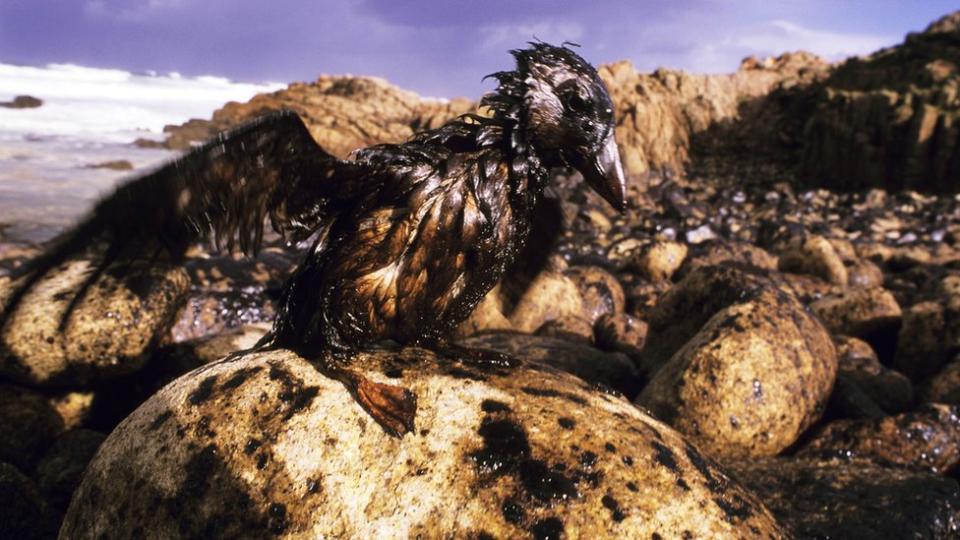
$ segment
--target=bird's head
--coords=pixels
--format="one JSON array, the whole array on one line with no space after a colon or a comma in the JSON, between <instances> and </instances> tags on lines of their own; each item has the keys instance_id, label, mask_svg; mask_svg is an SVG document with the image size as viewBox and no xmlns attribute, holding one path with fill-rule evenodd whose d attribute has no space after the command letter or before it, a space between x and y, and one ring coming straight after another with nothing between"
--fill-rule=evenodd
<instances>
[{"instance_id":1,"label":"bird's head","mask_svg":"<svg viewBox=\"0 0 960 540\"><path fill-rule=\"evenodd\" d=\"M581 172L589 185L618 210L622 211L625 204L625 179L614 134L614 121L613 106L605 85L594 68L570 48L553 46L545 43L532 43L529 49L511 51L518 63L514 84L516 94L522 93L522 105L519 112L528 140L546 161L545 165L569 165ZM502 88L505 79L498 76Z\"/></svg>"}]
</instances>

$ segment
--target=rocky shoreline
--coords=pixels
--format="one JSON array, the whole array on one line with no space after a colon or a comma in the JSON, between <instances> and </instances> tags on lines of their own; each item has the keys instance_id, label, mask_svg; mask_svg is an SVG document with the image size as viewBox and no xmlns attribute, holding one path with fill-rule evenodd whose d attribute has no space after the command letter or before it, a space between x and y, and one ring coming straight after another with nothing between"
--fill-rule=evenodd
<instances>
[{"instance_id":1,"label":"rocky shoreline","mask_svg":"<svg viewBox=\"0 0 960 540\"><path fill-rule=\"evenodd\" d=\"M618 139L631 182L627 212L618 215L574 178L563 178L539 206L533 236L520 259L457 332L462 343L505 351L523 361L520 366L482 368L415 348L365 351L352 364L373 381L414 389L418 397L417 431L400 439L387 436L349 397L346 389L288 350L243 354L269 327L276 293L298 258L275 237L253 261L193 249L184 268L112 268L86 290L63 329L57 326L71 293L100 255L94 250L46 277L0 333L4 346L0 370L0 536L28 538L233 536L543 538L956 538L960 529L960 199L954 194L960 181L960 11L891 49L833 66L804 53L745 62L736 74L707 77L666 70L641 75L625 62L601 68L617 109ZM321 144L339 156L366 144L396 141L475 107L470 101L431 102L372 78L325 77L225 107L206 120L169 128L168 146L178 148L271 110L296 109ZM0 244L0 303L18 268L39 248Z\"/></svg>"}]
</instances>

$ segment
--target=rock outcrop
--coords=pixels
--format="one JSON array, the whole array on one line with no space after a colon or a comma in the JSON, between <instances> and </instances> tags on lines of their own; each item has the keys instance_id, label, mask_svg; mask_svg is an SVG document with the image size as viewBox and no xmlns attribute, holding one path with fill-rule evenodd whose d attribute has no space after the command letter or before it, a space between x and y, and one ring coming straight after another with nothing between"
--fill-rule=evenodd
<instances>
[{"instance_id":1,"label":"rock outcrop","mask_svg":"<svg viewBox=\"0 0 960 540\"><path fill-rule=\"evenodd\" d=\"M169 135L165 145L172 149L185 149L196 143L208 140L219 132L232 128L257 117L282 110L296 111L306 123L312 135L325 150L339 157L346 157L353 150L374 144L403 142L419 130L438 126L454 116L473 110L473 104L464 98L447 101L422 99L414 93L400 89L381 79L370 77L324 76L312 83L294 83L285 89L266 94L259 94L246 103L231 102L215 112L210 120L194 119L180 126L168 126L163 130Z\"/></svg>"},{"instance_id":2,"label":"rock outcrop","mask_svg":"<svg viewBox=\"0 0 960 540\"><path fill-rule=\"evenodd\" d=\"M803 178L841 189L859 189L873 187L949 192L958 191L960 175L960 11L932 23L924 32L909 34L903 44L879 51L865 58L851 58L836 68L811 97L812 113L804 128Z\"/></svg>"}]
</instances>

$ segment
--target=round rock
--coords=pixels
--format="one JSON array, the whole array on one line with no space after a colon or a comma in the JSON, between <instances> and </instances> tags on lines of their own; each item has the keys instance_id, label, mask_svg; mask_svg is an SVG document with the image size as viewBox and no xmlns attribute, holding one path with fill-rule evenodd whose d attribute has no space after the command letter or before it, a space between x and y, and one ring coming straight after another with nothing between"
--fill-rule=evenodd
<instances>
[{"instance_id":1,"label":"round rock","mask_svg":"<svg viewBox=\"0 0 960 540\"><path fill-rule=\"evenodd\" d=\"M0 334L3 344L0 354L0 373L18 381L36 385L81 385L137 370L143 363L143 354L154 341L168 330L189 285L188 277L183 270L139 264L122 268L110 267L84 291L84 284L93 269L89 261L73 261L45 276L24 296ZM0 305L11 292L0 290ZM83 296L73 301L77 293Z\"/></svg>"},{"instance_id":2,"label":"round rock","mask_svg":"<svg viewBox=\"0 0 960 540\"><path fill-rule=\"evenodd\" d=\"M348 368L376 383L402 386L417 394L416 430L400 438L389 436L363 410L341 384L321 374L304 359L288 351L254 353L205 366L166 386L114 430L90 465L70 507L60 534L64 537L132 536L155 537L397 537L530 538L592 537L651 538L782 537L786 534L761 504L670 428L644 415L626 400L588 389L582 380L539 364L482 369L451 360L439 360L422 349L357 353Z\"/></svg>"},{"instance_id":3,"label":"round rock","mask_svg":"<svg viewBox=\"0 0 960 540\"><path fill-rule=\"evenodd\" d=\"M823 327L795 298L777 289L770 288L718 312L656 374L638 398L638 403L698 443L701 448L717 456L734 457L775 455L793 443L822 413L834 384L837 370L836 351L831 337Z\"/></svg>"}]
</instances>

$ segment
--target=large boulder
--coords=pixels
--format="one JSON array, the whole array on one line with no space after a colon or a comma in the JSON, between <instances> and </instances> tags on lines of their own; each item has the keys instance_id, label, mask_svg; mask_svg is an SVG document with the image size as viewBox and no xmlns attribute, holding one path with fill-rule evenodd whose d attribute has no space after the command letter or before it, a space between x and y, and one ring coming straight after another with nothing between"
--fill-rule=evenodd
<instances>
[{"instance_id":1,"label":"large boulder","mask_svg":"<svg viewBox=\"0 0 960 540\"><path fill-rule=\"evenodd\" d=\"M365 413L342 384L323 375L305 359L283 350L230 357L194 371L162 389L114 430L91 463L69 509L60 535L65 538L238 536L255 537L492 537L777 538L787 535L761 504L672 429L643 414L626 400L595 390L581 379L533 361L516 367L477 367L414 348L357 353L347 368L376 383L402 386L417 394L416 430L400 438L390 436Z\"/></svg>"}]
</instances>

